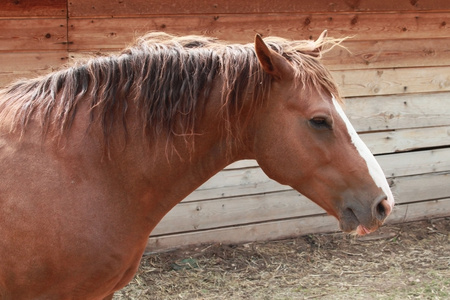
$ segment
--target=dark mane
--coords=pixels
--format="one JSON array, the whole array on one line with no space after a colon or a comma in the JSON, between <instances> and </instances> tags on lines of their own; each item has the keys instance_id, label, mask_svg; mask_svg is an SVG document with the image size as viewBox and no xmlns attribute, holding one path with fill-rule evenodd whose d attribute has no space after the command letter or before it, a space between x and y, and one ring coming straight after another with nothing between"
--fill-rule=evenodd
<instances>
[{"instance_id":1,"label":"dark mane","mask_svg":"<svg viewBox=\"0 0 450 300\"><path fill-rule=\"evenodd\" d=\"M115 56L93 58L87 62L35 79L15 83L0 92L0 121L9 116L13 116L11 130L24 130L32 117L40 120L44 133L51 126L55 126L60 137L69 130L77 114L80 102L89 101L91 123L99 119L107 146L113 127L121 123L126 133L126 114L130 103L135 103L143 123L144 135L165 133L170 138L180 135L188 136L194 134L194 124L201 115L205 101L209 96L214 79L222 78L222 104L219 113L226 125L223 131L233 134L234 126L230 121L233 116L238 116L243 106L242 95L251 93L253 102L249 104L252 110L263 103L269 90L271 78L263 72L257 60L253 44L241 45L229 45L210 38L196 36L176 37L162 33L151 33L135 41L134 45ZM296 75L304 85L309 84L327 91L339 97L336 85L328 71L318 62L317 53L311 52L311 41L289 41L278 38L265 40L271 48L282 55L295 65L297 71Z\"/></svg>"}]
</instances>

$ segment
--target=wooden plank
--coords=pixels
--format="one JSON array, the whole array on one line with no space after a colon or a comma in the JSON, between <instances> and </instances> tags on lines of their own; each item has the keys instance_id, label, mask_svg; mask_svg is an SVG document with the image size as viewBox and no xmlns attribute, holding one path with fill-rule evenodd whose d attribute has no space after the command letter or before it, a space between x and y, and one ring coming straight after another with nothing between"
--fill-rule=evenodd
<instances>
[{"instance_id":1,"label":"wooden plank","mask_svg":"<svg viewBox=\"0 0 450 300\"><path fill-rule=\"evenodd\" d=\"M397 204L408 203L445 198L450 198L450 174L448 171L443 173L434 173L422 175L402 177L391 179L391 188Z\"/></svg>"},{"instance_id":2,"label":"wooden plank","mask_svg":"<svg viewBox=\"0 0 450 300\"><path fill-rule=\"evenodd\" d=\"M403 129L394 131L382 132L378 132L367 134L362 134L360 135L362 139L374 154L381 154L398 152L414 150L428 148L446 146L450 146L450 126L443 126L441 127L434 127L415 129Z\"/></svg>"},{"instance_id":3,"label":"wooden plank","mask_svg":"<svg viewBox=\"0 0 450 300\"><path fill-rule=\"evenodd\" d=\"M258 166L255 160L247 161L248 165L252 164L253 168L235 169L228 169L218 173L182 201L185 202L195 201L209 199L215 199L227 197L233 197L245 195L253 195L263 193L270 193L280 191L285 191L291 189L289 186L282 185L268 178ZM395 177L417 175L436 172L444 172L450 170L450 147L442 149L419 151L376 156L376 158L385 173L386 177Z\"/></svg>"},{"instance_id":4,"label":"wooden plank","mask_svg":"<svg viewBox=\"0 0 450 300\"><path fill-rule=\"evenodd\" d=\"M444 198L444 199L415 203L404 205L396 206L392 214L388 219L386 223L388 224L392 224L408 222L450 216L450 198Z\"/></svg>"},{"instance_id":5,"label":"wooden plank","mask_svg":"<svg viewBox=\"0 0 450 300\"><path fill-rule=\"evenodd\" d=\"M66 20L65 18L63 19L0 19L0 28L2 29L0 32L0 51L14 52L17 51L31 51L60 50L66 50L67 35Z\"/></svg>"},{"instance_id":6,"label":"wooden plank","mask_svg":"<svg viewBox=\"0 0 450 300\"><path fill-rule=\"evenodd\" d=\"M326 215L320 215L303 218L278 221L255 224L250 224L239 226L179 234L159 236L150 236L145 253L148 253L204 243L220 243L231 244L292 238L308 234L331 232L339 231L337 220L333 217ZM404 222L415 221L430 218L443 217L450 216L450 198L446 198L433 201L415 203L397 206L387 221L388 224L392 224Z\"/></svg>"},{"instance_id":7,"label":"wooden plank","mask_svg":"<svg viewBox=\"0 0 450 300\"><path fill-rule=\"evenodd\" d=\"M385 173L386 177L393 177L417 175L429 173L450 171L450 148L410 152L376 156L377 160Z\"/></svg>"},{"instance_id":8,"label":"wooden plank","mask_svg":"<svg viewBox=\"0 0 450 300\"><path fill-rule=\"evenodd\" d=\"M183 202L174 207L163 219L153 231L153 235L159 235L194 231L253 223L257 223L323 214L324 210L305 197L293 190L289 190L276 193L218 199L206 201ZM450 198L450 175L448 172L439 174L435 173L416 176L399 177L391 179L392 191L396 198L396 204L403 204L433 199Z\"/></svg>"},{"instance_id":9,"label":"wooden plank","mask_svg":"<svg viewBox=\"0 0 450 300\"><path fill-rule=\"evenodd\" d=\"M283 219L295 217L322 214L324 211L314 203L294 190L280 192L271 194L262 194L258 195L233 198L222 198L211 201L191 202L181 203L175 207L170 211L153 231L153 235L191 231L230 226L246 223L253 223L276 219Z\"/></svg>"},{"instance_id":10,"label":"wooden plank","mask_svg":"<svg viewBox=\"0 0 450 300\"><path fill-rule=\"evenodd\" d=\"M335 37L354 36L353 40L373 40L412 39L443 38L450 37L450 13L426 13L380 14L376 13L360 15L348 14L321 14L312 16L308 14L296 14L292 14L228 15L189 15L137 18L104 18L93 18L69 19L69 31L70 51L80 50L99 51L103 49L120 49L129 44L137 37L148 31L161 30L174 34L200 34L216 37L227 41L248 43L253 41L256 32L266 36L279 36L287 38L300 39L317 38L324 29L329 29L329 35Z\"/></svg>"},{"instance_id":11,"label":"wooden plank","mask_svg":"<svg viewBox=\"0 0 450 300\"><path fill-rule=\"evenodd\" d=\"M2 0L0 3L0 18L17 18L40 17L66 17L67 13L67 0L38 0L40 1L32 0Z\"/></svg>"},{"instance_id":12,"label":"wooden plank","mask_svg":"<svg viewBox=\"0 0 450 300\"><path fill-rule=\"evenodd\" d=\"M68 61L67 51L50 51L48 52L29 52L7 53L0 53L0 65L2 66L0 70L0 88L5 86L15 80L25 78L32 78L46 74L59 68Z\"/></svg>"},{"instance_id":13,"label":"wooden plank","mask_svg":"<svg viewBox=\"0 0 450 300\"><path fill-rule=\"evenodd\" d=\"M282 239L290 238L307 234L323 232L333 232L339 230L338 223L334 217L322 215L305 218L279 221L230 227L212 230L199 231L187 233L159 236L150 236L146 249L146 253L171 249L192 245L207 243L221 243L230 244Z\"/></svg>"},{"instance_id":14,"label":"wooden plank","mask_svg":"<svg viewBox=\"0 0 450 300\"><path fill-rule=\"evenodd\" d=\"M344 107L347 115L355 129L359 132L369 131L388 130L440 126L446 126L450 125L450 92L444 92L442 93L412 94L400 95L382 96L350 98L346 99Z\"/></svg>"},{"instance_id":15,"label":"wooden plank","mask_svg":"<svg viewBox=\"0 0 450 300\"><path fill-rule=\"evenodd\" d=\"M353 97L383 95L401 94L418 93L428 93L435 92L450 91L450 66L442 67L409 68L389 69L380 69L336 71L331 71L332 75L339 86L344 97Z\"/></svg>"},{"instance_id":16,"label":"wooden plank","mask_svg":"<svg viewBox=\"0 0 450 300\"><path fill-rule=\"evenodd\" d=\"M433 10L440 10L438 11L450 10L450 3L446 0L420 1L413 1L403 0L399 1L377 0L355 1L338 0L332 1L302 1L278 0L274 6L273 1L265 0L242 1L232 0L217 0L213 2L203 1L196 1L174 0L170 1L142 0L114 1L78 0L71 0L69 3L69 9L70 17L101 16L122 16L147 15L220 14L240 13L244 14L255 13L262 13L299 12L303 13L328 12L377 12L381 11L390 12Z\"/></svg>"},{"instance_id":17,"label":"wooden plank","mask_svg":"<svg viewBox=\"0 0 450 300\"><path fill-rule=\"evenodd\" d=\"M450 66L450 39L444 38L442 39L422 39L400 40L384 40L362 41L347 40L341 44L347 48L336 47L332 50L324 55L323 61L329 70L343 70L406 67Z\"/></svg>"}]
</instances>

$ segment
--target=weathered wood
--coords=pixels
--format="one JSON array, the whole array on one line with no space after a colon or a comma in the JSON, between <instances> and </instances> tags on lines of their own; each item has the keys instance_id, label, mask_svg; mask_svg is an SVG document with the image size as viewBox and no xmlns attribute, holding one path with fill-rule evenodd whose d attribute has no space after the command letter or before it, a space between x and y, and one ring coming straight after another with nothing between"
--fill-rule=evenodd
<instances>
[{"instance_id":1,"label":"weathered wood","mask_svg":"<svg viewBox=\"0 0 450 300\"><path fill-rule=\"evenodd\" d=\"M242 14L257 13L278 13L282 12L289 13L295 12L304 13L329 12L364 12L395 11L399 12L410 11L433 10L450 10L450 3L445 0L421 1L399 0L395 1L383 0L349 1L344 0L326 1L302 1L278 0L274 6L273 1L267 0L240 1L234 0L220 0L212 2L204 1L195 1L173 0L169 3L164 1L146 0L110 1L82 0L71 0L69 3L69 11L70 17L100 16L116 16L154 15L215 14L228 14L237 12Z\"/></svg>"},{"instance_id":2,"label":"weathered wood","mask_svg":"<svg viewBox=\"0 0 450 300\"><path fill-rule=\"evenodd\" d=\"M361 135L362 140L367 144L372 153L380 154L391 153L414 150L428 148L446 146L450 146L450 126L443 126L441 127L435 127L416 129L403 129L394 131L370 133Z\"/></svg>"},{"instance_id":3,"label":"weathered wood","mask_svg":"<svg viewBox=\"0 0 450 300\"><path fill-rule=\"evenodd\" d=\"M442 217L446 217L450 215L450 198L441 199L429 201L396 206L391 216L387 219L387 224L392 224L408 222L427 219L437 218Z\"/></svg>"},{"instance_id":4,"label":"weathered wood","mask_svg":"<svg viewBox=\"0 0 450 300\"><path fill-rule=\"evenodd\" d=\"M417 175L439 172L445 172L450 170L450 147L448 148L419 151L376 156L377 160L382 167L386 177L395 177Z\"/></svg>"},{"instance_id":5,"label":"weathered wood","mask_svg":"<svg viewBox=\"0 0 450 300\"><path fill-rule=\"evenodd\" d=\"M222 198L211 201L201 201L181 203L170 211L153 231L153 235L191 231L230 226L241 224L261 222L271 220L276 216L276 219L282 219L319 214L323 213L322 209L295 191L288 190L268 195L264 194L230 198Z\"/></svg>"},{"instance_id":6,"label":"weathered wood","mask_svg":"<svg viewBox=\"0 0 450 300\"><path fill-rule=\"evenodd\" d=\"M240 243L280 239L296 237L306 234L330 232L339 231L338 224L334 217L323 215L317 215L304 218L274 221L264 223L252 224L186 233L161 236L151 236L147 245L146 251L147 253L203 243ZM420 202L396 206L392 214L386 222L390 224L413 221L429 218L444 217L450 215L450 198L446 198L437 200L425 202Z\"/></svg>"},{"instance_id":7,"label":"weathered wood","mask_svg":"<svg viewBox=\"0 0 450 300\"><path fill-rule=\"evenodd\" d=\"M283 220L257 224L250 224L223 228L162 236L150 236L146 252L152 252L205 243L221 243L230 244L270 240L290 238L306 234L325 232L333 232L339 230L338 223L333 217L322 214L323 215L313 216L306 218Z\"/></svg>"},{"instance_id":8,"label":"weathered wood","mask_svg":"<svg viewBox=\"0 0 450 300\"><path fill-rule=\"evenodd\" d=\"M48 52L28 52L6 53L0 53L0 88L4 87L8 84L18 79L27 78L32 78L46 74L59 68L68 61L67 52L65 51L50 51Z\"/></svg>"},{"instance_id":9,"label":"weathered wood","mask_svg":"<svg viewBox=\"0 0 450 300\"><path fill-rule=\"evenodd\" d=\"M67 49L67 37L66 18L56 18L54 19L0 19L0 51L8 52L25 51L65 50Z\"/></svg>"},{"instance_id":10,"label":"weathered wood","mask_svg":"<svg viewBox=\"0 0 450 300\"><path fill-rule=\"evenodd\" d=\"M360 132L365 131L371 131L401 129L438 126L446 126L450 125L450 92L444 92L442 93L412 94L400 95L382 96L355 98L350 98L346 99L344 107L346 113L356 130Z\"/></svg>"},{"instance_id":11,"label":"weathered wood","mask_svg":"<svg viewBox=\"0 0 450 300\"><path fill-rule=\"evenodd\" d=\"M446 172L425 174L421 175L391 178L391 188L397 204L403 204L428 200L432 200L444 198L450 198L450 172L448 169Z\"/></svg>"},{"instance_id":12,"label":"weathered wood","mask_svg":"<svg viewBox=\"0 0 450 300\"><path fill-rule=\"evenodd\" d=\"M351 97L401 94L439 92L444 91L450 91L450 66L442 67L410 68L388 69L380 69L337 71L331 72L345 97Z\"/></svg>"},{"instance_id":13,"label":"weathered wood","mask_svg":"<svg viewBox=\"0 0 450 300\"><path fill-rule=\"evenodd\" d=\"M154 17L142 18L91 18L69 19L69 31L70 51L78 50L99 51L103 49L120 49L129 44L137 37L148 31L161 30L178 35L189 34L200 34L216 37L224 40L236 42L252 42L256 33L266 36L270 35L296 39L317 38L324 29L329 29L329 35L336 37L353 36L353 40L376 40L409 39L445 38L450 37L450 13L428 13L378 14L364 14L360 15L337 13L312 15L306 14L273 14L251 15L244 14L220 15L191 15Z\"/></svg>"},{"instance_id":14,"label":"weathered wood","mask_svg":"<svg viewBox=\"0 0 450 300\"><path fill-rule=\"evenodd\" d=\"M17 18L40 17L66 17L67 13L67 0L2 0L0 3L0 18Z\"/></svg>"},{"instance_id":15,"label":"weathered wood","mask_svg":"<svg viewBox=\"0 0 450 300\"><path fill-rule=\"evenodd\" d=\"M448 50L450 47L450 39L446 38L440 39L383 40L363 41L354 40L351 38L342 43L347 49L336 47L324 55L323 61L329 70L346 70L363 69L386 68L415 67L440 66L450 66L450 54Z\"/></svg>"}]
</instances>

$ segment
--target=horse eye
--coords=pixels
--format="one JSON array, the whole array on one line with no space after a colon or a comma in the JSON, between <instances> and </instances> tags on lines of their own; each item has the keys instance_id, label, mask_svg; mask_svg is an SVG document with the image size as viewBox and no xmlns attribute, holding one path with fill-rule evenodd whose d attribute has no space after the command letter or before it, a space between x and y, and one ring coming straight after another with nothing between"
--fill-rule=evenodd
<instances>
[{"instance_id":1,"label":"horse eye","mask_svg":"<svg viewBox=\"0 0 450 300\"><path fill-rule=\"evenodd\" d=\"M324 117L315 117L311 119L310 118L309 122L312 127L316 129L332 129L332 126L330 122Z\"/></svg>"}]
</instances>

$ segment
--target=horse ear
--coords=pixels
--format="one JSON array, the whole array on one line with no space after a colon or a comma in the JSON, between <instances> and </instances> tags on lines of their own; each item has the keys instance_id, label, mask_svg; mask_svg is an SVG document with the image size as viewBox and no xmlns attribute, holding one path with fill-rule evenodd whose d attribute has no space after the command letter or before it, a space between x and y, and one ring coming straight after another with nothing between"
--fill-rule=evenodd
<instances>
[{"instance_id":1,"label":"horse ear","mask_svg":"<svg viewBox=\"0 0 450 300\"><path fill-rule=\"evenodd\" d=\"M287 60L273 50L269 49L259 34L255 35L255 49L257 57L264 71L270 75L277 79L283 79L281 78L291 77L293 72L292 67Z\"/></svg>"}]
</instances>

